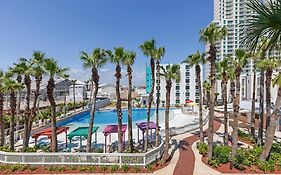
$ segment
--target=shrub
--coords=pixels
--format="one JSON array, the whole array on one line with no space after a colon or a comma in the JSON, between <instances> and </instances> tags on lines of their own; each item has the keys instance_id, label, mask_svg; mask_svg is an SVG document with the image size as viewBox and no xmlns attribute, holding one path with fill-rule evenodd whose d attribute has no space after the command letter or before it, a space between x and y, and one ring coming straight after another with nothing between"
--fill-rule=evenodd
<instances>
[{"instance_id":1,"label":"shrub","mask_svg":"<svg viewBox=\"0 0 281 175\"><path fill-rule=\"evenodd\" d=\"M123 165L121 166L123 167L121 167L124 172L127 172L129 170L129 166L125 164Z\"/></svg>"},{"instance_id":2,"label":"shrub","mask_svg":"<svg viewBox=\"0 0 281 175\"><path fill-rule=\"evenodd\" d=\"M64 172L66 169L66 167L64 166L60 166L56 169L60 172Z\"/></svg>"},{"instance_id":3,"label":"shrub","mask_svg":"<svg viewBox=\"0 0 281 175\"><path fill-rule=\"evenodd\" d=\"M233 166L237 169L241 170L241 171L245 169L245 157L241 156L243 155L237 154L233 159Z\"/></svg>"},{"instance_id":4,"label":"shrub","mask_svg":"<svg viewBox=\"0 0 281 175\"><path fill-rule=\"evenodd\" d=\"M151 164L147 164L149 165L146 165L146 169L150 172L151 172L153 168Z\"/></svg>"},{"instance_id":5,"label":"shrub","mask_svg":"<svg viewBox=\"0 0 281 175\"><path fill-rule=\"evenodd\" d=\"M270 151L272 153L281 153L281 143L273 143Z\"/></svg>"},{"instance_id":6,"label":"shrub","mask_svg":"<svg viewBox=\"0 0 281 175\"><path fill-rule=\"evenodd\" d=\"M203 143L198 143L197 146L198 149L200 154L203 154L201 155L206 156L208 152L208 148L207 144Z\"/></svg>"},{"instance_id":7,"label":"shrub","mask_svg":"<svg viewBox=\"0 0 281 175\"><path fill-rule=\"evenodd\" d=\"M72 165L68 168L73 171L77 169L77 166Z\"/></svg>"},{"instance_id":8,"label":"shrub","mask_svg":"<svg viewBox=\"0 0 281 175\"><path fill-rule=\"evenodd\" d=\"M19 170L20 170L21 166L20 164L13 164L15 165L11 165L9 169L13 172Z\"/></svg>"},{"instance_id":9,"label":"shrub","mask_svg":"<svg viewBox=\"0 0 281 175\"><path fill-rule=\"evenodd\" d=\"M89 168L88 168L90 172L95 172L96 168L95 166L89 166Z\"/></svg>"},{"instance_id":10,"label":"shrub","mask_svg":"<svg viewBox=\"0 0 281 175\"><path fill-rule=\"evenodd\" d=\"M101 165L100 168L102 171L106 171L107 170L107 166L105 165Z\"/></svg>"},{"instance_id":11,"label":"shrub","mask_svg":"<svg viewBox=\"0 0 281 175\"><path fill-rule=\"evenodd\" d=\"M12 152L14 151L10 150L9 146L1 146L0 149L0 151L7 152Z\"/></svg>"},{"instance_id":12,"label":"shrub","mask_svg":"<svg viewBox=\"0 0 281 175\"><path fill-rule=\"evenodd\" d=\"M111 168L111 172L116 172L118 169L118 165L112 165Z\"/></svg>"},{"instance_id":13,"label":"shrub","mask_svg":"<svg viewBox=\"0 0 281 175\"><path fill-rule=\"evenodd\" d=\"M56 171L56 168L53 166L49 166L47 167L48 171L52 171L50 172L55 171Z\"/></svg>"},{"instance_id":14,"label":"shrub","mask_svg":"<svg viewBox=\"0 0 281 175\"><path fill-rule=\"evenodd\" d=\"M87 167L85 166L80 166L80 172L83 172L87 170Z\"/></svg>"},{"instance_id":15,"label":"shrub","mask_svg":"<svg viewBox=\"0 0 281 175\"><path fill-rule=\"evenodd\" d=\"M34 171L38 168L35 166L30 166L29 169L30 171Z\"/></svg>"},{"instance_id":16,"label":"shrub","mask_svg":"<svg viewBox=\"0 0 281 175\"><path fill-rule=\"evenodd\" d=\"M140 167L139 166L135 166L134 169L136 173L140 172Z\"/></svg>"},{"instance_id":17,"label":"shrub","mask_svg":"<svg viewBox=\"0 0 281 175\"><path fill-rule=\"evenodd\" d=\"M281 153L272 152L274 153L270 153L269 160L271 160L277 163L280 161L281 161Z\"/></svg>"},{"instance_id":18,"label":"shrub","mask_svg":"<svg viewBox=\"0 0 281 175\"><path fill-rule=\"evenodd\" d=\"M37 147L28 147L24 149L23 152L36 152L37 151Z\"/></svg>"},{"instance_id":19,"label":"shrub","mask_svg":"<svg viewBox=\"0 0 281 175\"><path fill-rule=\"evenodd\" d=\"M258 164L259 169L260 169L265 172L270 172L274 171L275 166L275 162L271 160L267 160L269 161L260 161Z\"/></svg>"},{"instance_id":20,"label":"shrub","mask_svg":"<svg viewBox=\"0 0 281 175\"><path fill-rule=\"evenodd\" d=\"M226 146L216 146L215 148L214 146L213 154L214 159L216 159L218 163L222 163L224 164L230 161L229 160L229 159L231 151L230 147Z\"/></svg>"},{"instance_id":21,"label":"shrub","mask_svg":"<svg viewBox=\"0 0 281 175\"><path fill-rule=\"evenodd\" d=\"M216 168L220 165L220 161L219 163L218 159L212 158L212 159L208 161L209 165L210 165L215 168Z\"/></svg>"},{"instance_id":22,"label":"shrub","mask_svg":"<svg viewBox=\"0 0 281 175\"><path fill-rule=\"evenodd\" d=\"M239 129L238 132L238 136L242 138L243 139L247 140L248 141L252 141L250 142L255 143L255 138L254 138L249 134L245 132L244 132Z\"/></svg>"}]
</instances>

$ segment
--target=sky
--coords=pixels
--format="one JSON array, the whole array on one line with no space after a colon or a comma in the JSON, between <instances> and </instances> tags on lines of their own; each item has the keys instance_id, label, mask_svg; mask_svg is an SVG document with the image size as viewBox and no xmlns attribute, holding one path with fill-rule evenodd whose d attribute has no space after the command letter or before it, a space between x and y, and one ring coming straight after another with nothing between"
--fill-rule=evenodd
<instances>
[{"instance_id":1,"label":"sky","mask_svg":"<svg viewBox=\"0 0 281 175\"><path fill-rule=\"evenodd\" d=\"M180 63L184 58L198 50L204 50L204 44L199 42L199 31L210 23L213 18L213 0L137 0L45 0L9 0L7 1L1 1L0 8L0 69L5 70L12 65L21 57L30 58L33 51L40 51L45 52L47 57L52 57L58 60L59 65L65 67L69 67L71 78L76 79L85 80L90 78L90 71L83 69L81 61L79 57L81 51L91 52L93 48L100 47L106 49L113 49L114 47L121 46L130 51L135 51L137 54L137 58L133 67L133 82L135 86L145 85L145 64L149 63L149 59L142 54L138 47L142 43L147 40L154 38L158 47L163 46L166 48L166 53L161 63ZM109 83L114 84L115 80L114 73L114 65L109 63L100 69L100 79L101 83ZM126 86L127 78L125 72L126 68L122 67L123 75L121 83Z\"/></svg>"}]
</instances>

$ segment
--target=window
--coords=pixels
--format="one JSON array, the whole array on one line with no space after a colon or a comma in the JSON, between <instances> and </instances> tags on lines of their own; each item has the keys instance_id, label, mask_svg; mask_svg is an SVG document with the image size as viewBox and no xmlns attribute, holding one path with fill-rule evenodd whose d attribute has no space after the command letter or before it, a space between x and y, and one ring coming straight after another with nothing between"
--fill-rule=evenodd
<instances>
[{"instance_id":1,"label":"window","mask_svg":"<svg viewBox=\"0 0 281 175\"><path fill-rule=\"evenodd\" d=\"M176 96L179 97L180 95L180 93L178 92L176 92Z\"/></svg>"},{"instance_id":2,"label":"window","mask_svg":"<svg viewBox=\"0 0 281 175\"><path fill-rule=\"evenodd\" d=\"M188 90L190 89L190 86L188 84L185 89Z\"/></svg>"},{"instance_id":3,"label":"window","mask_svg":"<svg viewBox=\"0 0 281 175\"><path fill-rule=\"evenodd\" d=\"M190 76L190 72L186 72L186 76Z\"/></svg>"},{"instance_id":4,"label":"window","mask_svg":"<svg viewBox=\"0 0 281 175\"><path fill-rule=\"evenodd\" d=\"M185 67L186 70L190 69L190 67L191 66L187 65Z\"/></svg>"},{"instance_id":5,"label":"window","mask_svg":"<svg viewBox=\"0 0 281 175\"><path fill-rule=\"evenodd\" d=\"M185 82L187 84L191 83L190 82L190 79L186 79Z\"/></svg>"},{"instance_id":6,"label":"window","mask_svg":"<svg viewBox=\"0 0 281 175\"><path fill-rule=\"evenodd\" d=\"M186 98L188 96L189 98L190 94L189 92L188 92L186 92Z\"/></svg>"},{"instance_id":7,"label":"window","mask_svg":"<svg viewBox=\"0 0 281 175\"><path fill-rule=\"evenodd\" d=\"M196 97L199 96L199 92L196 92L195 95Z\"/></svg>"},{"instance_id":8,"label":"window","mask_svg":"<svg viewBox=\"0 0 281 175\"><path fill-rule=\"evenodd\" d=\"M176 104L180 104L180 100L177 99L176 102Z\"/></svg>"},{"instance_id":9,"label":"window","mask_svg":"<svg viewBox=\"0 0 281 175\"><path fill-rule=\"evenodd\" d=\"M198 103L199 103L199 99L196 99L195 102Z\"/></svg>"},{"instance_id":10,"label":"window","mask_svg":"<svg viewBox=\"0 0 281 175\"><path fill-rule=\"evenodd\" d=\"M176 86L176 90L180 90L180 86Z\"/></svg>"}]
</instances>

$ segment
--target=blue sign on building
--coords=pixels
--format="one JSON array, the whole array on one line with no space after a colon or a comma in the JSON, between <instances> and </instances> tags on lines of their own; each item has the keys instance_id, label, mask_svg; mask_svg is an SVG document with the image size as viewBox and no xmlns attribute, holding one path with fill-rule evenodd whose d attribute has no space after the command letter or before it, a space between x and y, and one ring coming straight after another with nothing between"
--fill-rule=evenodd
<instances>
[{"instance_id":1,"label":"blue sign on building","mask_svg":"<svg viewBox=\"0 0 281 175\"><path fill-rule=\"evenodd\" d=\"M148 95L151 91L152 87L152 75L150 66L146 66L146 92Z\"/></svg>"}]
</instances>

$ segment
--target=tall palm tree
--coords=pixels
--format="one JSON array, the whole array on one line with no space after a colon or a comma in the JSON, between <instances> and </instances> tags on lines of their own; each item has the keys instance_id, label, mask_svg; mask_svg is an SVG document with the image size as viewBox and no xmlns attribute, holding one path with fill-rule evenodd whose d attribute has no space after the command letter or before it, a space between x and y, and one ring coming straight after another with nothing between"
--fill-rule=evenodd
<instances>
[{"instance_id":1,"label":"tall palm tree","mask_svg":"<svg viewBox=\"0 0 281 175\"><path fill-rule=\"evenodd\" d=\"M32 56L31 63L32 67L31 68L31 74L35 79L36 88L35 90L33 102L31 110L31 117L29 117L28 126L28 128L27 141L25 142L29 143L29 136L32 129L32 124L37 114L37 110L38 106L37 105L40 93L40 87L42 80L44 72L45 73L43 69L43 63L45 59L45 53L38 51L34 51Z\"/></svg>"},{"instance_id":2,"label":"tall palm tree","mask_svg":"<svg viewBox=\"0 0 281 175\"><path fill-rule=\"evenodd\" d=\"M159 49L155 48L154 53L154 60L156 60L156 76L157 80L156 97L156 147L160 146L159 145L159 138L161 138L157 136L159 136L159 113L160 97L160 80L161 82L160 75L160 61L163 57L165 53L165 49L164 47L160 47Z\"/></svg>"},{"instance_id":3,"label":"tall palm tree","mask_svg":"<svg viewBox=\"0 0 281 175\"><path fill-rule=\"evenodd\" d=\"M265 144L262 152L259 158L262 160L266 160L268 158L270 150L271 149L275 134L277 124L278 118L279 120L278 113L280 112L281 104L281 73L280 73L274 78L273 83L273 85L275 85L279 86L278 90L277 97L275 104L275 106L270 119L269 127L267 128L265 140Z\"/></svg>"},{"instance_id":4,"label":"tall palm tree","mask_svg":"<svg viewBox=\"0 0 281 175\"><path fill-rule=\"evenodd\" d=\"M280 60L279 60L275 58L267 58L269 59L264 59L259 61L258 64L258 68L267 72L265 74L266 78L265 82L266 86L265 85L266 92L266 126L266 130L268 127L270 122L271 114L271 84L273 71L277 68L280 67Z\"/></svg>"},{"instance_id":5,"label":"tall palm tree","mask_svg":"<svg viewBox=\"0 0 281 175\"><path fill-rule=\"evenodd\" d=\"M130 150L130 152L133 152L134 147L133 146L133 142L132 125L132 73L133 71L132 66L134 63L136 57L136 53L134 52L125 52L125 54L123 62L127 67L128 85L128 142Z\"/></svg>"},{"instance_id":6,"label":"tall palm tree","mask_svg":"<svg viewBox=\"0 0 281 175\"><path fill-rule=\"evenodd\" d=\"M210 94L210 92L211 86L209 82L205 80L203 83L203 91L205 95L204 95L207 101L207 103L206 103L209 108Z\"/></svg>"},{"instance_id":7,"label":"tall palm tree","mask_svg":"<svg viewBox=\"0 0 281 175\"><path fill-rule=\"evenodd\" d=\"M144 55L150 58L150 65L152 77L152 85L151 90L149 94L148 104L147 115L147 119L146 134L146 138L144 144L144 150L146 153L148 146L148 134L150 118L151 107L153 100L154 91L155 85L155 62L154 58L155 48L155 40L153 39L146 41L141 45L138 47L140 48Z\"/></svg>"},{"instance_id":8,"label":"tall palm tree","mask_svg":"<svg viewBox=\"0 0 281 175\"><path fill-rule=\"evenodd\" d=\"M200 31L200 40L206 44L210 45L208 53L208 60L210 63L211 70L210 71L210 75L209 77L211 85L209 107L210 108L209 113L209 117L208 138L208 160L212 159L213 153L213 132L214 116L215 94L216 78L215 74L216 70L215 71L216 54L217 50L215 44L226 36L227 32L226 28L224 27L217 27L215 23L211 23L208 27Z\"/></svg>"},{"instance_id":9,"label":"tall palm tree","mask_svg":"<svg viewBox=\"0 0 281 175\"><path fill-rule=\"evenodd\" d=\"M14 124L14 118L16 114L16 96L15 92L23 88L23 85L18 83L14 80L8 78L4 80L4 85L2 90L10 94L10 105L11 113L10 120L9 137L9 144L10 150L14 150L14 129L15 131Z\"/></svg>"},{"instance_id":10,"label":"tall palm tree","mask_svg":"<svg viewBox=\"0 0 281 175\"><path fill-rule=\"evenodd\" d=\"M18 65L23 69L24 78L24 82L26 91L25 105L24 118L24 125L23 142L23 150L27 148L29 143L29 134L28 129L29 119L31 114L30 105L31 85L32 64L31 60L23 58L20 58Z\"/></svg>"},{"instance_id":11,"label":"tall palm tree","mask_svg":"<svg viewBox=\"0 0 281 175\"><path fill-rule=\"evenodd\" d=\"M164 151L163 160L166 161L168 160L169 141L169 116L170 100L170 96L172 85L172 81L180 81L180 76L181 78L180 71L180 66L178 65L168 65L165 69L162 65L161 70L163 71L159 74L164 77L166 81L166 99L165 118L165 132Z\"/></svg>"},{"instance_id":12,"label":"tall palm tree","mask_svg":"<svg viewBox=\"0 0 281 175\"><path fill-rule=\"evenodd\" d=\"M56 103L54 98L53 93L55 86L55 82L54 78L57 76L58 77L60 77L69 69L65 68L60 68L56 60L51 58L46 58L43 65L44 70L48 76L49 77L47 85L47 96L51 106L51 130L52 134L51 139L51 151L53 152L57 152L57 142L56 123Z\"/></svg>"},{"instance_id":13,"label":"tall palm tree","mask_svg":"<svg viewBox=\"0 0 281 175\"><path fill-rule=\"evenodd\" d=\"M197 89L199 92L199 119L200 137L200 142L203 143L204 143L203 125L202 108L202 98L201 77L201 69L200 65L203 64L205 64L205 53L200 54L200 53L198 50L195 54L191 55L190 55L182 62L188 64L192 67L195 66L196 78L196 86L199 88Z\"/></svg>"},{"instance_id":14,"label":"tall palm tree","mask_svg":"<svg viewBox=\"0 0 281 175\"><path fill-rule=\"evenodd\" d=\"M105 50L100 48L95 48L91 54L84 52L81 53L80 58L83 62L83 67L88 69L89 68L90 68L92 73L91 78L92 81L90 82L94 82L94 92L90 114L90 118L88 134L87 141L87 146L86 151L89 152L91 151L92 134L92 130L94 123L94 119L96 108L96 99L98 91L99 85L99 76L98 69L104 65L107 61L107 55ZM90 100L91 102L92 97L92 93L91 92ZM92 83L91 89L93 89L93 85Z\"/></svg>"},{"instance_id":15,"label":"tall palm tree","mask_svg":"<svg viewBox=\"0 0 281 175\"><path fill-rule=\"evenodd\" d=\"M3 88L2 90L4 83L4 75L5 75L3 71L0 70L0 146L4 146L5 142L4 135L4 121L3 117L4 97Z\"/></svg>"},{"instance_id":16,"label":"tall palm tree","mask_svg":"<svg viewBox=\"0 0 281 175\"><path fill-rule=\"evenodd\" d=\"M231 58L228 55L227 57L222 60L223 61L218 62L218 69L219 77L221 80L222 97L224 109L224 145L228 145L228 118L227 101L227 89L229 77L229 72L231 68L230 65Z\"/></svg>"},{"instance_id":17,"label":"tall palm tree","mask_svg":"<svg viewBox=\"0 0 281 175\"><path fill-rule=\"evenodd\" d=\"M76 114L76 105L75 92L75 88L77 87L75 87L77 80L73 80L69 81L71 82L73 90L73 99L74 111Z\"/></svg>"},{"instance_id":18,"label":"tall palm tree","mask_svg":"<svg viewBox=\"0 0 281 175\"><path fill-rule=\"evenodd\" d=\"M239 49L235 51L234 67L235 69L235 97L233 103L233 117L232 115L233 121L232 142L232 155L231 153L232 160L236 155L236 154L238 146L238 119L240 104L240 77L242 70L243 67L247 64L249 57L245 50L243 50Z\"/></svg>"},{"instance_id":19,"label":"tall palm tree","mask_svg":"<svg viewBox=\"0 0 281 175\"><path fill-rule=\"evenodd\" d=\"M68 81L69 75L67 74L63 74L62 77L64 80L64 116L66 116L67 105L66 100L67 102L67 83L66 82Z\"/></svg>"},{"instance_id":20,"label":"tall palm tree","mask_svg":"<svg viewBox=\"0 0 281 175\"><path fill-rule=\"evenodd\" d=\"M107 51L108 54L111 62L115 64L116 64L115 72L116 82L116 101L117 99L116 106L116 111L118 119L118 152L122 152L123 147L122 140L122 111L121 106L120 87L120 81L122 76L121 75L121 63L123 62L125 53L123 47L116 47L115 46L113 54L111 51Z\"/></svg>"}]
</instances>

